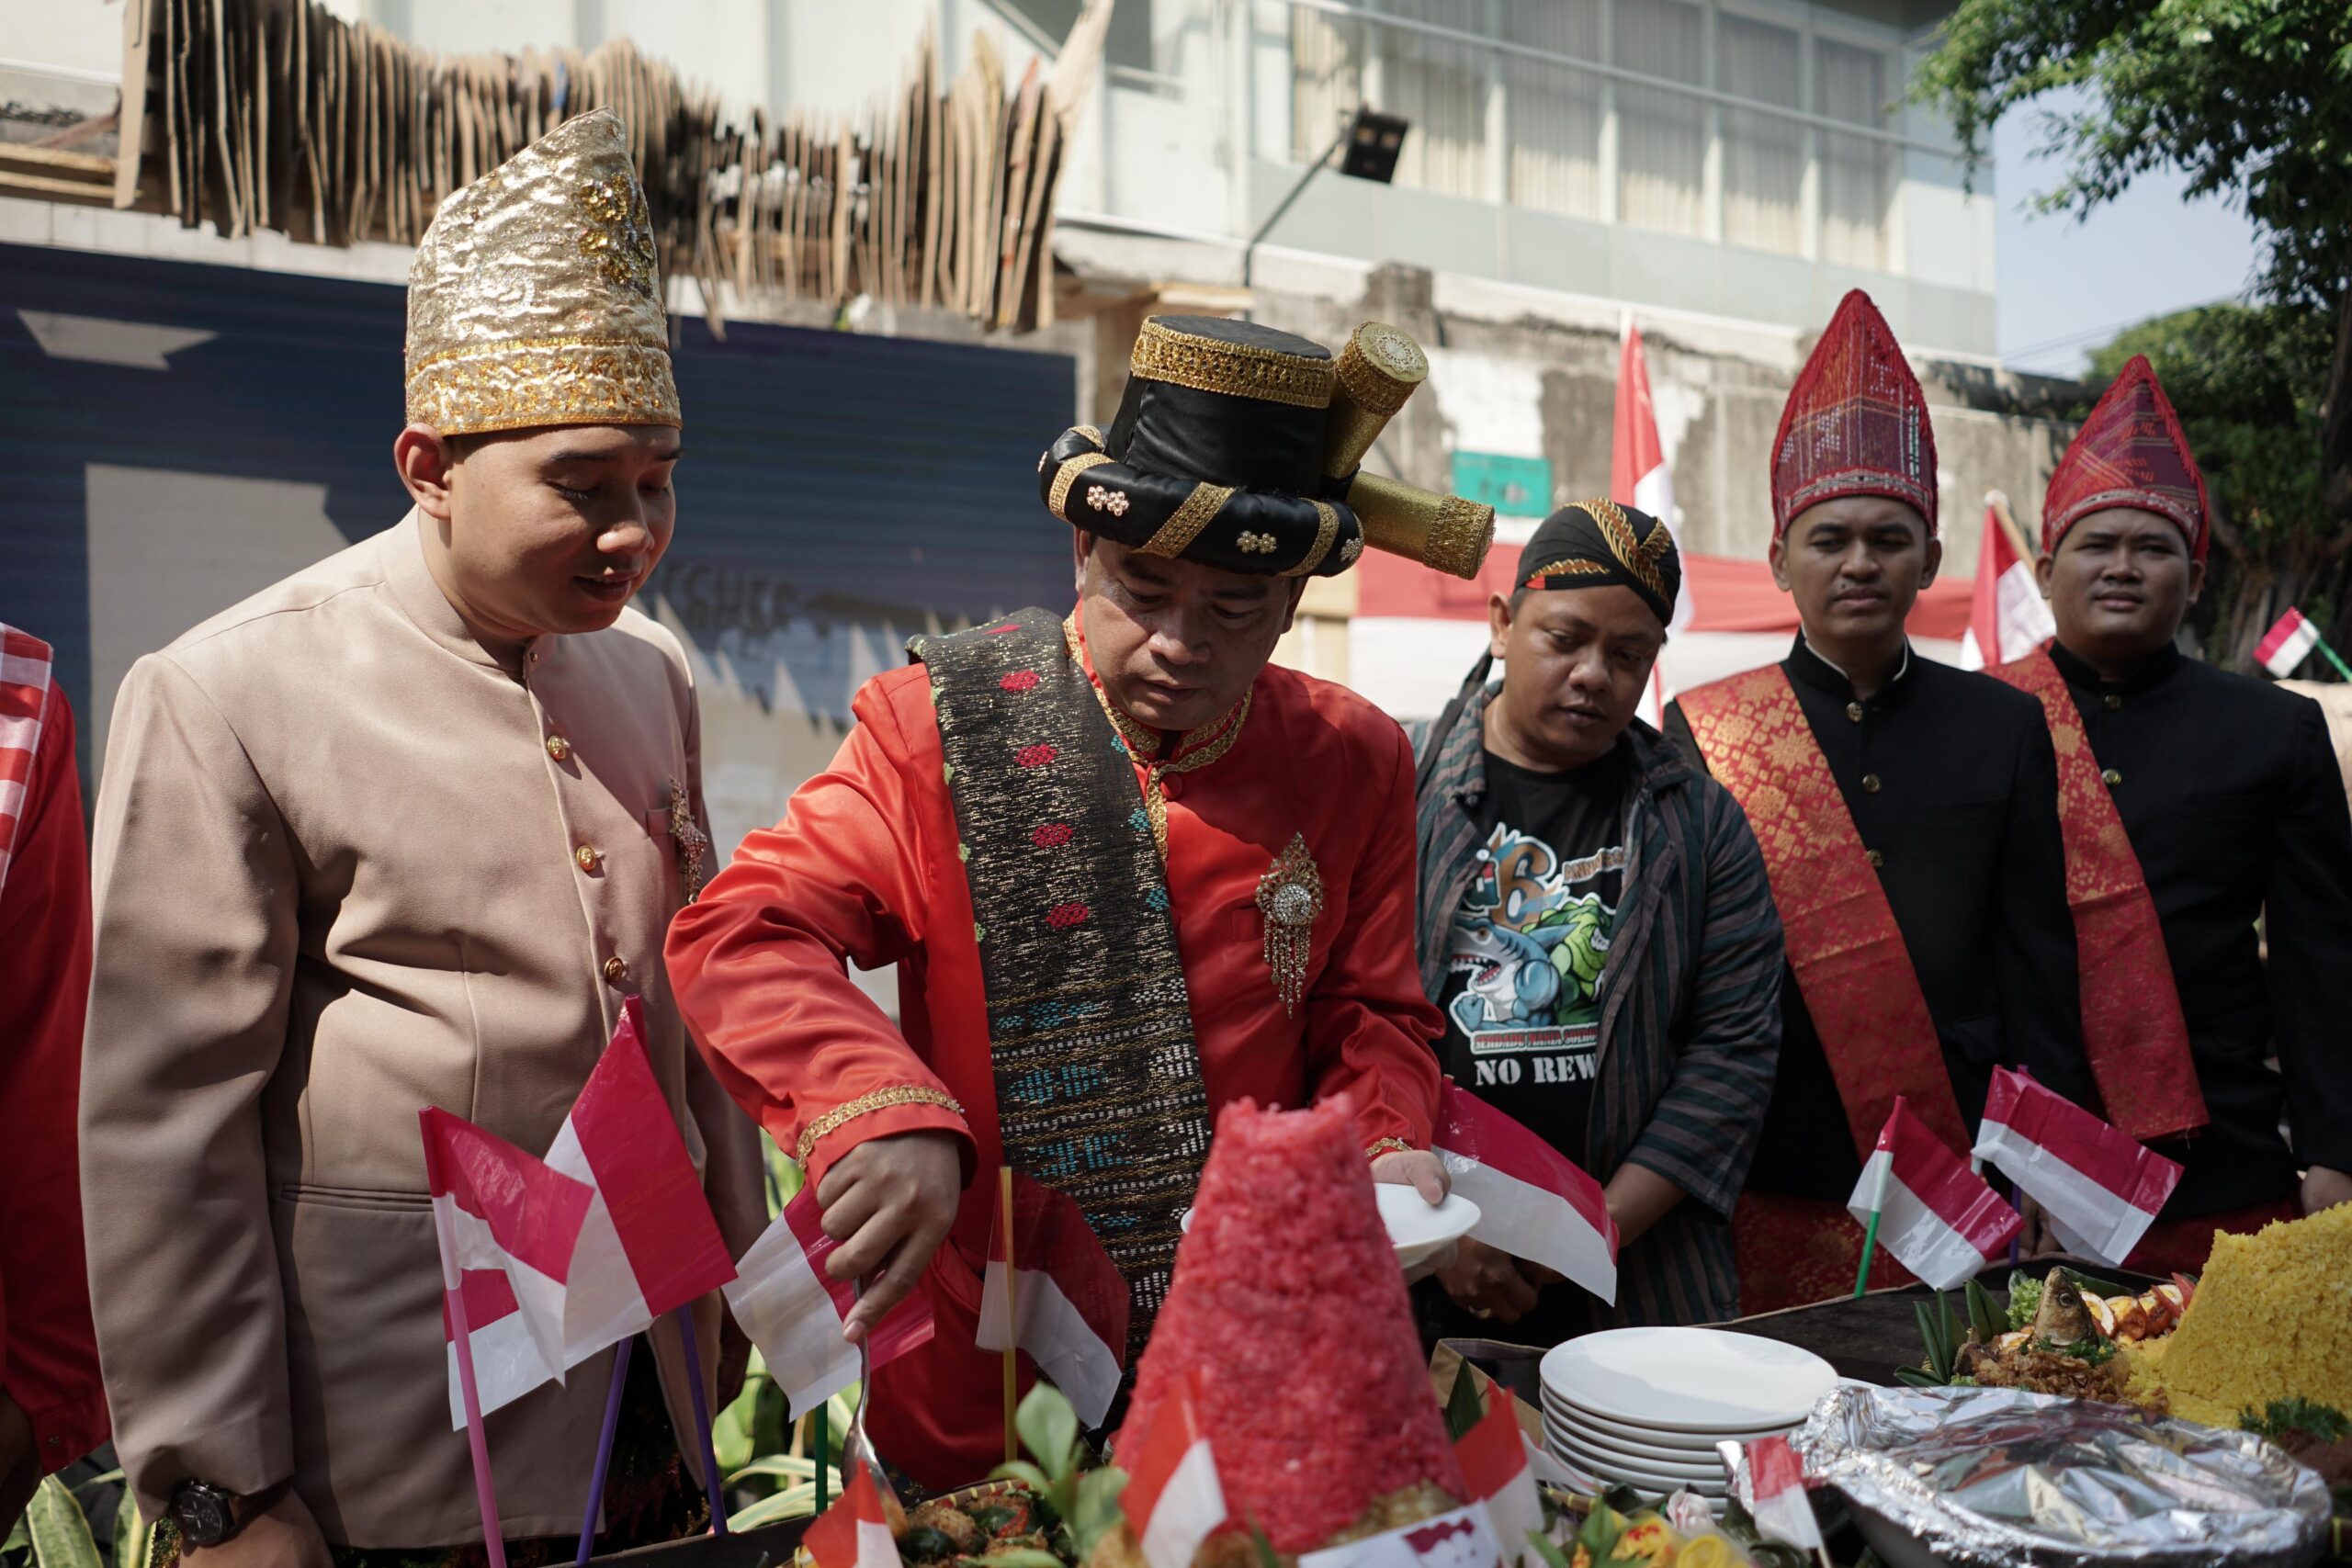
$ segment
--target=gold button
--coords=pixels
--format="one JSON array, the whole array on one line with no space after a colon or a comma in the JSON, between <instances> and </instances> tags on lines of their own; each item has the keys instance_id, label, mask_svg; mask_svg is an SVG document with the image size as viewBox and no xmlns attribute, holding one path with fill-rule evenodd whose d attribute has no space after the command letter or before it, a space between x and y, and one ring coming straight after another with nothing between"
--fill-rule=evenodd
<instances>
[{"instance_id":1,"label":"gold button","mask_svg":"<svg viewBox=\"0 0 2352 1568\"><path fill-rule=\"evenodd\" d=\"M1884 857L1881 852L1874 850L1868 850L1866 853L1866 863L1873 868L1883 867Z\"/></svg>"},{"instance_id":2,"label":"gold button","mask_svg":"<svg viewBox=\"0 0 2352 1568\"><path fill-rule=\"evenodd\" d=\"M2122 782L2122 776L2119 771L2112 769L2108 769L2102 773L2101 777L2104 784L2110 787L2118 785Z\"/></svg>"},{"instance_id":3,"label":"gold button","mask_svg":"<svg viewBox=\"0 0 2352 1568\"><path fill-rule=\"evenodd\" d=\"M601 971L608 983L617 986L627 979L628 975L628 964L619 956L612 956L605 961Z\"/></svg>"},{"instance_id":4,"label":"gold button","mask_svg":"<svg viewBox=\"0 0 2352 1568\"><path fill-rule=\"evenodd\" d=\"M1861 786L1866 793L1877 794L1882 789L1882 782L1878 775L1871 773L1861 777Z\"/></svg>"},{"instance_id":5,"label":"gold button","mask_svg":"<svg viewBox=\"0 0 2352 1568\"><path fill-rule=\"evenodd\" d=\"M582 844L575 850L575 861L582 871L593 873L597 869L601 862L600 852L592 845Z\"/></svg>"},{"instance_id":6,"label":"gold button","mask_svg":"<svg viewBox=\"0 0 2352 1568\"><path fill-rule=\"evenodd\" d=\"M1848 703L1845 709L1846 716L1851 721L1860 723L1865 715L1861 703L1856 701Z\"/></svg>"},{"instance_id":7,"label":"gold button","mask_svg":"<svg viewBox=\"0 0 2352 1568\"><path fill-rule=\"evenodd\" d=\"M2108 694L2104 699L2105 706L2110 711L2120 711L2124 705L2124 698L2119 694Z\"/></svg>"},{"instance_id":8,"label":"gold button","mask_svg":"<svg viewBox=\"0 0 2352 1568\"><path fill-rule=\"evenodd\" d=\"M545 747L548 753L554 760L561 761L567 759L571 751L570 742L561 735L550 735L546 739Z\"/></svg>"}]
</instances>

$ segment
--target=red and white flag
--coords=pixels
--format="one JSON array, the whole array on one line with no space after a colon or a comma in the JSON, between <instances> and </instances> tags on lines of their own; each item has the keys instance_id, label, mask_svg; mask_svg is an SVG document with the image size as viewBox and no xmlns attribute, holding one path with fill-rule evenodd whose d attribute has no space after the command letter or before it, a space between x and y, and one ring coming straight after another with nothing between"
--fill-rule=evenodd
<instances>
[{"instance_id":1,"label":"red and white flag","mask_svg":"<svg viewBox=\"0 0 2352 1568\"><path fill-rule=\"evenodd\" d=\"M1040 1373L1067 1397L1089 1427L1102 1425L1118 1388L1124 1365L1131 1302L1131 1291L1073 1200L1017 1171L1012 1181L1012 1246L1007 1249L1003 1207L996 1213L978 1325L977 1345L986 1350L1025 1349Z\"/></svg>"},{"instance_id":2,"label":"red and white flag","mask_svg":"<svg viewBox=\"0 0 2352 1568\"><path fill-rule=\"evenodd\" d=\"M51 650L46 643L0 624L0 885L5 885L17 838L51 686Z\"/></svg>"},{"instance_id":3,"label":"red and white flag","mask_svg":"<svg viewBox=\"0 0 2352 1568\"><path fill-rule=\"evenodd\" d=\"M840 1496L824 1514L808 1525L801 1543L818 1568L901 1568L901 1562L879 1492L865 1463L851 1464Z\"/></svg>"},{"instance_id":4,"label":"red and white flag","mask_svg":"<svg viewBox=\"0 0 2352 1568\"><path fill-rule=\"evenodd\" d=\"M2290 606L2263 638L2255 651L2256 659L2278 679L2288 679L2322 641L2317 625L2304 617L2299 609Z\"/></svg>"},{"instance_id":5,"label":"red and white flag","mask_svg":"<svg viewBox=\"0 0 2352 1568\"><path fill-rule=\"evenodd\" d=\"M1625 320L1614 406L1610 498L1620 505L1632 506L1662 521L1679 546L1679 531L1672 491L1671 470L1661 442L1640 332L1629 313ZM1660 723L1664 707L1673 697L1661 671L1654 667L1651 682L1639 707L1637 716L1656 728ZM1694 612L1690 581L1685 574L1668 628L1669 634L1679 634L1690 625Z\"/></svg>"},{"instance_id":6,"label":"red and white flag","mask_svg":"<svg viewBox=\"0 0 2352 1568\"><path fill-rule=\"evenodd\" d=\"M2054 618L2038 586L2031 561L2019 557L1994 505L1988 502L1982 533L1969 627L1962 640L1961 661L1964 669L1978 670L2024 658L2055 634Z\"/></svg>"},{"instance_id":7,"label":"red and white flag","mask_svg":"<svg viewBox=\"0 0 2352 1568\"><path fill-rule=\"evenodd\" d=\"M434 1107L419 1112L427 1178L446 1292L461 1292L469 1322L470 1348L486 1409L491 1386L511 1386L519 1366L536 1369L560 1363L567 1280L593 1196L591 1189L477 1125ZM455 1340L445 1293L445 1336Z\"/></svg>"},{"instance_id":8,"label":"red and white flag","mask_svg":"<svg viewBox=\"0 0 2352 1568\"><path fill-rule=\"evenodd\" d=\"M1193 1375L1187 1375L1161 1402L1127 1469L1129 1477L1119 1504L1138 1541L1148 1568L1188 1568L1202 1543L1227 1520L1227 1506L1207 1438L1199 1418Z\"/></svg>"},{"instance_id":9,"label":"red and white flag","mask_svg":"<svg viewBox=\"0 0 2352 1568\"><path fill-rule=\"evenodd\" d=\"M1871 1213L1879 1213L1878 1243L1923 1281L1939 1290L1952 1288L1976 1274L2022 1228L2021 1215L1909 1112L1904 1098L1899 1095L1849 1201L1849 1214L1867 1226Z\"/></svg>"},{"instance_id":10,"label":"red and white flag","mask_svg":"<svg viewBox=\"0 0 2352 1568\"><path fill-rule=\"evenodd\" d=\"M1802 1551L1820 1551L1825 1544L1809 1501L1802 1464L1786 1438L1776 1436L1745 1443L1743 1462L1734 1479L1743 1503L1762 1535Z\"/></svg>"},{"instance_id":11,"label":"red and white flag","mask_svg":"<svg viewBox=\"0 0 2352 1568\"><path fill-rule=\"evenodd\" d=\"M739 1261L737 1278L723 1292L736 1322L761 1352L766 1369L788 1401L790 1417L797 1419L858 1379L860 1349L842 1338L842 1326L857 1295L854 1284L831 1277L825 1263L839 1244L824 1233L814 1187L804 1187ZM869 1367L877 1368L932 1338L935 1320L929 1296L918 1287L870 1331L865 1346Z\"/></svg>"},{"instance_id":12,"label":"red and white flag","mask_svg":"<svg viewBox=\"0 0 2352 1568\"><path fill-rule=\"evenodd\" d=\"M482 1407L485 1415L633 1334L643 1331L663 1314L722 1286L734 1278L734 1268L680 1130L653 1075L645 1048L641 1001L626 998L615 1033L548 1153L548 1167L587 1186L592 1192L564 1298L560 1366L509 1355L493 1383L476 1357ZM453 1422L463 1427L454 1353L450 1364Z\"/></svg>"},{"instance_id":13,"label":"red and white flag","mask_svg":"<svg viewBox=\"0 0 2352 1568\"><path fill-rule=\"evenodd\" d=\"M2137 1245L2183 1176L2183 1168L2018 1071L1996 1068L1973 1154L1998 1168L2046 1211L2053 1235L2067 1250L2120 1267Z\"/></svg>"},{"instance_id":14,"label":"red and white flag","mask_svg":"<svg viewBox=\"0 0 2352 1568\"><path fill-rule=\"evenodd\" d=\"M1471 1499L1485 1504L1507 1562L1528 1556L1530 1536L1540 1531L1544 1521L1532 1447L1517 1418L1509 1392L1495 1384L1487 1391L1487 1412L1454 1445Z\"/></svg>"},{"instance_id":15,"label":"red and white flag","mask_svg":"<svg viewBox=\"0 0 2352 1568\"><path fill-rule=\"evenodd\" d=\"M1614 1302L1619 1236L1600 1184L1538 1135L1447 1080L1442 1087L1431 1147L1451 1173L1453 1190L1479 1207L1480 1217L1468 1235L1513 1256L1545 1266L1606 1301Z\"/></svg>"}]
</instances>

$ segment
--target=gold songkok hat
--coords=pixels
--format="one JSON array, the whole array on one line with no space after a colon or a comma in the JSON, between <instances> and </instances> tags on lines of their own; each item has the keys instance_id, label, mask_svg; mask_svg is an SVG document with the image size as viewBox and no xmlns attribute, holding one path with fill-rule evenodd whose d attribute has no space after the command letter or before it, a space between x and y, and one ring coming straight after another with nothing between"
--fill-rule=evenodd
<instances>
[{"instance_id":1,"label":"gold songkok hat","mask_svg":"<svg viewBox=\"0 0 2352 1568\"><path fill-rule=\"evenodd\" d=\"M571 119L441 203L420 244L410 273L406 347L406 419L450 434L575 424L680 425L650 209L627 149L624 123L610 109L599 109Z\"/></svg>"}]
</instances>

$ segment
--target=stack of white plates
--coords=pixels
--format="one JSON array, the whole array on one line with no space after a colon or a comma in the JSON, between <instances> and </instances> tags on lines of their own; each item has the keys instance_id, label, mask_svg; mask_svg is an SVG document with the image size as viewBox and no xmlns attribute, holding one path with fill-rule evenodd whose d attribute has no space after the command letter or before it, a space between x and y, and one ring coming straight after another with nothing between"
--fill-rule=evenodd
<instances>
[{"instance_id":1,"label":"stack of white plates","mask_svg":"<svg viewBox=\"0 0 2352 1568\"><path fill-rule=\"evenodd\" d=\"M1693 1328L1655 1327L1604 1331L1569 1341L1546 1353L1540 1367L1546 1447L1575 1469L1648 1493L1691 1492L1718 1505L1728 1494L1727 1477L1714 1445L1786 1433L1802 1424L1815 1404L1839 1382L1830 1363L1800 1348L1754 1336Z\"/></svg>"}]
</instances>

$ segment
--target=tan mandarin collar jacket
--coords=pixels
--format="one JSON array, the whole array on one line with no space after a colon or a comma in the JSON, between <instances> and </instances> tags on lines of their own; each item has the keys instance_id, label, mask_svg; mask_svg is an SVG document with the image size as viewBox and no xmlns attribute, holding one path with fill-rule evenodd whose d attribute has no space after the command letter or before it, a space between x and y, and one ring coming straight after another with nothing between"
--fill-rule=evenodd
<instances>
[{"instance_id":1,"label":"tan mandarin collar jacket","mask_svg":"<svg viewBox=\"0 0 2352 1568\"><path fill-rule=\"evenodd\" d=\"M133 667L116 705L96 816L96 962L81 1099L84 1186L101 1355L120 1456L151 1515L185 1477L253 1493L290 1475L331 1543L425 1548L481 1538L465 1437L451 1429L438 1258L425 1190L417 1111L438 1105L536 1154L546 1151L608 1039L627 991L646 998L651 1058L738 1252L763 1223L755 1134L691 1057L661 962L665 927L686 897L667 811L672 779L701 807L695 696L676 639L634 610L605 633L537 639L518 682L474 641L429 574L415 516L230 609ZM609 1351L488 1418L489 1450L509 1537L577 1531L609 1371ZM674 1411L684 1393L673 1333L656 1337Z\"/></svg>"}]
</instances>

